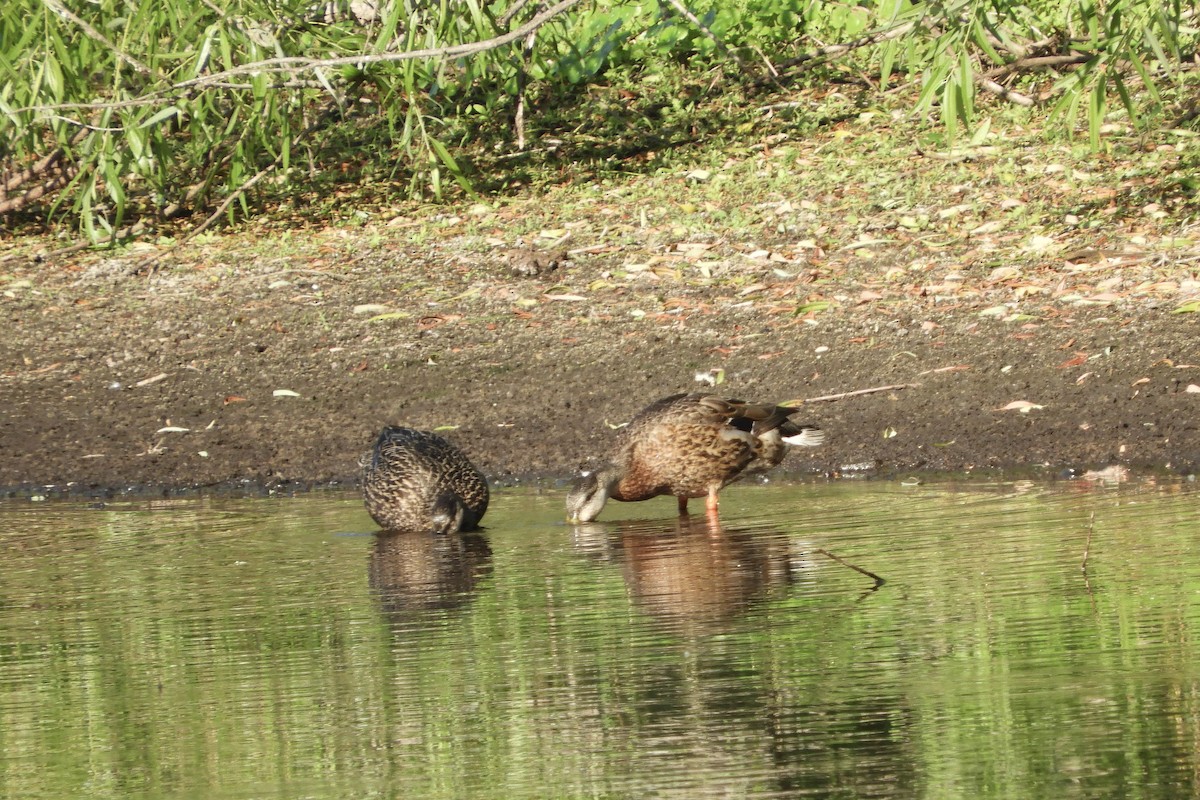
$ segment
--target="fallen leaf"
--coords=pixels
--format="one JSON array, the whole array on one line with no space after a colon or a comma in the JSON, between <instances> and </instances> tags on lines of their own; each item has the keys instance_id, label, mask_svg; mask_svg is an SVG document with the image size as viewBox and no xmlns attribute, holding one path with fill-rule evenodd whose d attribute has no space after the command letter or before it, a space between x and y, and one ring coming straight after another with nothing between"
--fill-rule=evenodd
<instances>
[{"instance_id":1,"label":"fallen leaf","mask_svg":"<svg viewBox=\"0 0 1200 800\"><path fill-rule=\"evenodd\" d=\"M166 426L157 430L155 434L172 433L178 433L189 432L190 429L176 426Z\"/></svg>"},{"instance_id":2,"label":"fallen leaf","mask_svg":"<svg viewBox=\"0 0 1200 800\"><path fill-rule=\"evenodd\" d=\"M928 370L918 373L919 376L944 372L966 370L971 368L971 365L961 364L950 366L937 368Z\"/></svg>"},{"instance_id":3,"label":"fallen leaf","mask_svg":"<svg viewBox=\"0 0 1200 800\"><path fill-rule=\"evenodd\" d=\"M301 397L301 395L291 390L283 389L277 389L273 391L273 397Z\"/></svg>"},{"instance_id":4,"label":"fallen leaf","mask_svg":"<svg viewBox=\"0 0 1200 800\"><path fill-rule=\"evenodd\" d=\"M351 312L356 315L368 314L377 315L388 313L392 310L386 305L374 303L355 305Z\"/></svg>"},{"instance_id":5,"label":"fallen leaf","mask_svg":"<svg viewBox=\"0 0 1200 800\"><path fill-rule=\"evenodd\" d=\"M1021 400L1011 402L1002 408L998 409L1002 411L1013 410L1017 410L1023 413L1027 413L1032 410L1044 408L1044 406L1027 401Z\"/></svg>"},{"instance_id":6,"label":"fallen leaf","mask_svg":"<svg viewBox=\"0 0 1200 800\"><path fill-rule=\"evenodd\" d=\"M237 395L229 395L224 398L223 404L228 405L233 403L246 402L247 398Z\"/></svg>"},{"instance_id":7,"label":"fallen leaf","mask_svg":"<svg viewBox=\"0 0 1200 800\"><path fill-rule=\"evenodd\" d=\"M1137 380L1132 383L1130 387L1140 385L1151 382L1148 377L1144 377Z\"/></svg>"},{"instance_id":8,"label":"fallen leaf","mask_svg":"<svg viewBox=\"0 0 1200 800\"><path fill-rule=\"evenodd\" d=\"M982 224L969 231L969 235L974 236L978 236L985 235L999 231L1005 227L1005 222L1000 220L994 220Z\"/></svg>"},{"instance_id":9,"label":"fallen leaf","mask_svg":"<svg viewBox=\"0 0 1200 800\"><path fill-rule=\"evenodd\" d=\"M168 373L162 373L140 381L134 384L137 387L142 387L156 383L165 379L168 377Z\"/></svg>"},{"instance_id":10,"label":"fallen leaf","mask_svg":"<svg viewBox=\"0 0 1200 800\"><path fill-rule=\"evenodd\" d=\"M1087 362L1089 354L1077 352L1074 357L1059 364L1057 368L1060 369L1065 369L1081 365Z\"/></svg>"}]
</instances>

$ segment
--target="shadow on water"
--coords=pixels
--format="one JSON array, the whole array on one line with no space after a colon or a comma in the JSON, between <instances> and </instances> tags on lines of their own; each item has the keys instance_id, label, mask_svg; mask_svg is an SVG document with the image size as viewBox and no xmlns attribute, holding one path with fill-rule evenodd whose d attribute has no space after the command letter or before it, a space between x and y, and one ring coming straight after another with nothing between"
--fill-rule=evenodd
<instances>
[{"instance_id":1,"label":"shadow on water","mask_svg":"<svg viewBox=\"0 0 1200 800\"><path fill-rule=\"evenodd\" d=\"M412 622L432 612L458 609L469 603L482 580L492 573L492 551L487 539L476 533L457 535L439 535L422 532L384 532L376 534L369 558L369 585L378 597L383 611L392 622Z\"/></svg>"}]
</instances>

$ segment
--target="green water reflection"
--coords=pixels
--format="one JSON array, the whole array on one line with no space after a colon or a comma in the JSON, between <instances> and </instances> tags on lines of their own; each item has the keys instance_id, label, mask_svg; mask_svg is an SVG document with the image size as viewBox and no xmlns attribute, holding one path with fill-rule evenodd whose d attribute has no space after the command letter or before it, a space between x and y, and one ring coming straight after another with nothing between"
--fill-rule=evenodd
<instances>
[{"instance_id":1,"label":"green water reflection","mask_svg":"<svg viewBox=\"0 0 1200 800\"><path fill-rule=\"evenodd\" d=\"M67 502L0 503L0 797L395 798L897 797L1172 798L1200 795L1200 496L1182 486L901 485L738 486L723 495L723 524L675 519L671 500L606 508L606 522L574 527L562 523L562 495L498 492L481 537L378 536L353 497L138 502L93 509ZM887 578L883 587L817 552L823 548ZM1079 566L1090 527L1091 545L1086 573Z\"/></svg>"}]
</instances>

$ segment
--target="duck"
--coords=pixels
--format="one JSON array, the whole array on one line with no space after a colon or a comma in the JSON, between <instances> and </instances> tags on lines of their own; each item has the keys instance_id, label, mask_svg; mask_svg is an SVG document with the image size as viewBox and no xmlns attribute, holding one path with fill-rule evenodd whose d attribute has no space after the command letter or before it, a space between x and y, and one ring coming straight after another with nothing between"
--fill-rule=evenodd
<instances>
[{"instance_id":1,"label":"duck","mask_svg":"<svg viewBox=\"0 0 1200 800\"><path fill-rule=\"evenodd\" d=\"M490 501L487 480L462 451L435 433L399 426L387 426L382 430L372 450L361 457L363 495L366 509L374 521L387 531L430 531L441 535L477 529Z\"/></svg>"},{"instance_id":2,"label":"duck","mask_svg":"<svg viewBox=\"0 0 1200 800\"><path fill-rule=\"evenodd\" d=\"M764 472L781 464L789 446L814 447L823 443L826 435L817 426L795 424L790 418L800 407L753 403L706 394L681 393L658 400L639 412L622 431L601 467L583 474L569 493L566 502L568 516L573 523L594 521L610 498L620 501L640 501L662 495L676 496L680 515L687 515L688 499L706 497L706 512L714 516L719 513L718 493L724 486L746 475Z\"/></svg>"}]
</instances>

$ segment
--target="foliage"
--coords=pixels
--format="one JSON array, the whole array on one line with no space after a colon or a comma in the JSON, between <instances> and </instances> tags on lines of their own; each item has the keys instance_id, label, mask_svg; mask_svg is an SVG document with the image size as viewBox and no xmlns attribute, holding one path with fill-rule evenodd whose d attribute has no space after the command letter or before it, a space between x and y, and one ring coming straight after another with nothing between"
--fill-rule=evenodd
<instances>
[{"instance_id":1,"label":"foliage","mask_svg":"<svg viewBox=\"0 0 1200 800\"><path fill-rule=\"evenodd\" d=\"M916 81L918 114L938 109L948 142L976 121L981 89L1025 105L1046 104L1062 130L1073 131L1083 111L1092 149L1101 149L1103 125L1116 107L1134 125L1158 114L1196 37L1183 4L1169 0L1022 4L1008 0L868 0L847 4L776 0L663 0L653 3L612 0L575 6L538 29L536 46L525 51L522 40L460 56L403 57L407 52L445 48L495 38L528 21L536 9L480 0L313 4L239 0L224 8L191 0L146 4L104 0L69 9L58 0L14 0L0 7L0 167L8 176L0 192L0 214L33 213L51 220L74 220L92 242L115 238L129 221L177 217L194 208L225 210L229 220L256 209L250 187L296 198L315 186L325 193L374 171L409 197L438 198L496 180L470 173L485 141L507 152L510 120L527 93L535 105L530 121L545 135L579 131L593 114L584 86L620 81L636 96L650 79L686 73L696 83L716 64L736 62L735 93L794 83L815 65L846 58L860 75L876 72L881 86ZM712 130L702 92L683 91L672 103L683 127ZM1054 70L1032 96L1023 93L1031 75Z\"/></svg>"},{"instance_id":2,"label":"foliage","mask_svg":"<svg viewBox=\"0 0 1200 800\"><path fill-rule=\"evenodd\" d=\"M942 118L951 139L959 121L970 124L975 114L977 86L993 76L1009 77L1036 65L1069 67L1048 91L1053 115L1060 118L1068 131L1074 130L1078 110L1086 105L1091 148L1100 149L1100 131L1107 114L1109 96L1115 93L1132 123L1140 119L1139 105L1132 84L1137 83L1151 109L1159 102L1159 83L1172 78L1183 52L1194 47L1195 31L1184 26L1185 8L1173 0L1134 3L1123 0L1100 7L1092 0L1074 0L1061 8L979 0L964 0L946 5L920 3L910 4L897 0L890 4L892 21L912 23L914 34L888 42L881 50L880 71L885 82L895 70L905 74L923 71L918 111L940 103ZM1003 95L1003 86L989 88Z\"/></svg>"}]
</instances>

